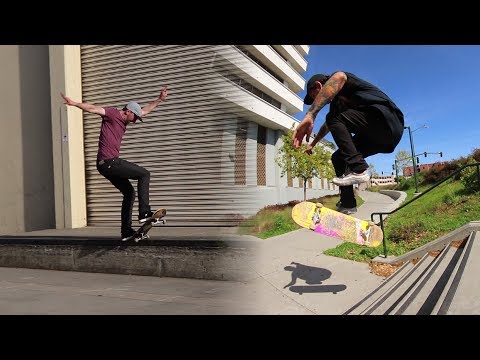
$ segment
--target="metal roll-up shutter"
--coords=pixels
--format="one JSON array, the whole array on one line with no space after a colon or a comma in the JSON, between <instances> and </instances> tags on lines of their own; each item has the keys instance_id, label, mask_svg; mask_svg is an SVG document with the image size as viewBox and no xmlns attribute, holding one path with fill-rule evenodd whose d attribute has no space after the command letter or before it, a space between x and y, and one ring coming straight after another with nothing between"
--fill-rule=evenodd
<instances>
[{"instance_id":1,"label":"metal roll-up shutter","mask_svg":"<svg viewBox=\"0 0 480 360\"><path fill-rule=\"evenodd\" d=\"M222 78L216 75L212 67L218 46L178 46L172 45L150 46L81 46L82 101L104 107L112 106L121 109L130 100L136 101L143 107L157 98L163 85L168 85L169 93L167 101L160 103L143 121L128 126L122 142L120 157L144 167L151 172L150 193L150 204L153 209L160 207L167 207L167 225L197 226L208 225L235 225L249 210L250 199L241 187L234 186L234 154L237 120L229 112L229 104L218 96L223 86ZM89 226L119 226L122 197L121 193L97 171L95 163L98 147L101 118L97 115L84 112L84 135L87 195L87 222ZM133 215L134 223L138 214L138 203L136 198ZM131 181L137 193L137 181ZM228 47L222 46L223 52Z\"/></svg>"}]
</instances>

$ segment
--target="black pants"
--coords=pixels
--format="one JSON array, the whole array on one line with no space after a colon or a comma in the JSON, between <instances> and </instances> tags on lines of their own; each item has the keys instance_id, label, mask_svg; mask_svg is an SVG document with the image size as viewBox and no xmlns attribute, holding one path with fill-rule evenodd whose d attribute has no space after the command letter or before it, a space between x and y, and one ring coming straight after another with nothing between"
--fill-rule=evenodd
<instances>
[{"instance_id":1,"label":"black pants","mask_svg":"<svg viewBox=\"0 0 480 360\"><path fill-rule=\"evenodd\" d=\"M359 173L367 169L368 165L365 160L366 157L380 153L391 153L394 149L400 139L394 139L390 128L381 112L375 109L370 108L364 111L352 110L348 110L336 115L331 115L327 116L326 121L328 127L339 149L333 153L331 158L335 171L337 177L341 176L348 170ZM340 187L340 199L342 206L350 208L356 206L356 201L354 196L353 185Z\"/></svg>"},{"instance_id":2,"label":"black pants","mask_svg":"<svg viewBox=\"0 0 480 360\"><path fill-rule=\"evenodd\" d=\"M138 187L139 213L141 214L150 211L149 198L149 194L150 172L142 167L117 157L112 159L104 160L103 164L97 163L97 170L117 188L123 195L121 214L121 232L125 232L132 227L132 212L135 199L135 191L129 180L130 179L138 180L137 189Z\"/></svg>"}]
</instances>

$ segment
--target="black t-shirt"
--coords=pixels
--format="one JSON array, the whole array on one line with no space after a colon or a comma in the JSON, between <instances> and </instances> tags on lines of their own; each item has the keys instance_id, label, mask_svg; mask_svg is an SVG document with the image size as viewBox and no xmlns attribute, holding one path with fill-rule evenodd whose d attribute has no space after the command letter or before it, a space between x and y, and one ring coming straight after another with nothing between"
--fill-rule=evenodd
<instances>
[{"instance_id":1,"label":"black t-shirt","mask_svg":"<svg viewBox=\"0 0 480 360\"><path fill-rule=\"evenodd\" d=\"M330 104L330 114L335 115L349 109L361 110L368 108L375 108L381 112L392 132L393 136L397 143L401 139L404 129L404 115L391 99L382 91L377 87L349 72L344 72L347 76L347 80L343 87Z\"/></svg>"}]
</instances>

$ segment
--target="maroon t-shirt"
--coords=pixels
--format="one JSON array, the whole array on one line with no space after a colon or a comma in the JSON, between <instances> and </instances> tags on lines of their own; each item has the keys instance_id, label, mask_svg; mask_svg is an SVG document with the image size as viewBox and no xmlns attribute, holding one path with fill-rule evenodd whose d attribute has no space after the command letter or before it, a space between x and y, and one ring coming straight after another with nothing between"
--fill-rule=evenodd
<instances>
[{"instance_id":1,"label":"maroon t-shirt","mask_svg":"<svg viewBox=\"0 0 480 360\"><path fill-rule=\"evenodd\" d=\"M119 156L121 143L122 138L126 130L126 124L123 119L119 110L111 107L105 107L105 116L102 116L102 121L99 139L98 148L97 161L109 159Z\"/></svg>"}]
</instances>

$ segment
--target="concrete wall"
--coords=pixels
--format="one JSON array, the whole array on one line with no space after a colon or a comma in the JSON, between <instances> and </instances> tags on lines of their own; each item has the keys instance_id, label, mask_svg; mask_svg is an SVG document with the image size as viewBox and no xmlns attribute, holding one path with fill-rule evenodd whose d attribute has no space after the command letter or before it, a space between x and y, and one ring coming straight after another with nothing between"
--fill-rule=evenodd
<instances>
[{"instance_id":1,"label":"concrete wall","mask_svg":"<svg viewBox=\"0 0 480 360\"><path fill-rule=\"evenodd\" d=\"M83 131L83 113L79 108L64 105L60 93L62 93L76 101L82 101L81 80L81 61L79 45L55 45L49 46L50 66L45 73L50 75L50 87L48 91L51 95L50 105L52 110L51 123L51 134L53 150L54 183L55 189L55 227L59 229L64 228L77 228L86 226L86 195L84 142Z\"/></svg>"},{"instance_id":2,"label":"concrete wall","mask_svg":"<svg viewBox=\"0 0 480 360\"><path fill-rule=\"evenodd\" d=\"M49 46L39 45L1 45L0 50L0 92L1 109L0 122L1 126L0 137L0 234L46 229L55 226L55 211L54 204L50 95L49 64Z\"/></svg>"},{"instance_id":3,"label":"concrete wall","mask_svg":"<svg viewBox=\"0 0 480 360\"><path fill-rule=\"evenodd\" d=\"M281 188L260 186L260 187L255 188L255 195L252 206L254 210L251 215L254 215L259 210L268 205L284 204L292 200L297 200L302 201L304 196L303 192L303 188L291 188L287 187ZM328 195L338 195L339 191L338 190L329 190L307 189L307 199L315 197L320 197Z\"/></svg>"}]
</instances>

